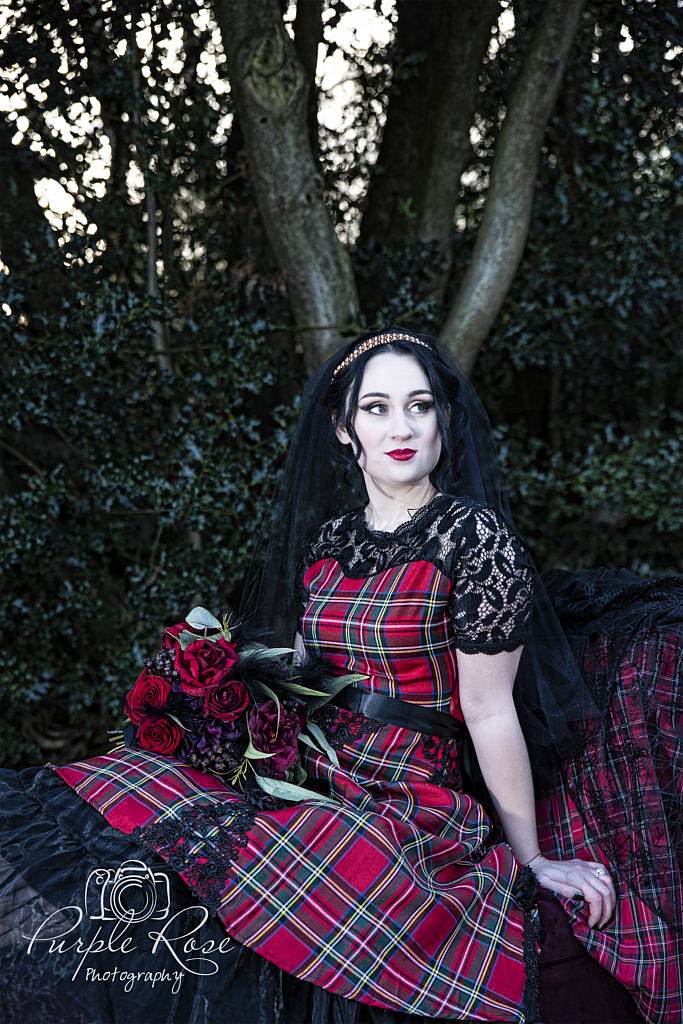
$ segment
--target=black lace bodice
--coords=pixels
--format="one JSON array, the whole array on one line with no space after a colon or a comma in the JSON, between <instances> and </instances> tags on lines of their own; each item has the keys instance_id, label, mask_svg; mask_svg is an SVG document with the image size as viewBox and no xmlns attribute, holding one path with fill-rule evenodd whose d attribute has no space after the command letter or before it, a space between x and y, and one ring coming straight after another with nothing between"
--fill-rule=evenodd
<instances>
[{"instance_id":1,"label":"black lace bodice","mask_svg":"<svg viewBox=\"0 0 683 1024\"><path fill-rule=\"evenodd\" d=\"M449 604L458 649L466 653L495 653L516 648L526 640L533 601L533 572L528 553L522 541L492 507L473 499L438 494L418 510L411 520L401 524L393 531L369 530L362 506L323 523L315 537L309 538L300 568L300 594L303 608L309 596L302 578L306 568L325 556L336 559L345 575L354 578L365 577L408 562L422 560L431 562L451 581L452 589Z\"/></svg>"}]
</instances>

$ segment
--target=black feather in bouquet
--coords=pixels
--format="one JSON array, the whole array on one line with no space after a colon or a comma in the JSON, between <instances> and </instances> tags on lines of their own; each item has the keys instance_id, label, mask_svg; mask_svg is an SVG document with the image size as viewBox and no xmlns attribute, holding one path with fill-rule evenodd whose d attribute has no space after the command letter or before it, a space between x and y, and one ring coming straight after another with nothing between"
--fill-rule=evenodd
<instances>
[{"instance_id":1,"label":"black feather in bouquet","mask_svg":"<svg viewBox=\"0 0 683 1024\"><path fill-rule=\"evenodd\" d=\"M338 759L319 726L309 717L345 686L365 676L357 674L331 676L325 659L315 656L300 666L292 657L294 648L271 648L254 640L233 640L232 634L240 629L234 624L230 629L228 614L220 621L203 607L194 607L184 621L162 630L162 647L149 659L124 701L123 741L127 746L177 758L201 770L223 777L229 784L253 797L255 786L275 798L284 800L325 799L322 795L301 786L307 776L300 759L300 741L324 753L337 765Z\"/></svg>"}]
</instances>

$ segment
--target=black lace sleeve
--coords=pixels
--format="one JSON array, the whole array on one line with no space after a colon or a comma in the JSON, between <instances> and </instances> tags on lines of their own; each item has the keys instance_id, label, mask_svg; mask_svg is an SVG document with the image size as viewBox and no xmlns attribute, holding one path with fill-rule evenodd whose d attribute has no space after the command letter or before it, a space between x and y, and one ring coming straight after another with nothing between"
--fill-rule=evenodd
<instances>
[{"instance_id":1,"label":"black lace sleeve","mask_svg":"<svg viewBox=\"0 0 683 1024\"><path fill-rule=\"evenodd\" d=\"M525 642L533 604L533 572L527 551L523 543L494 509L483 505L474 505L458 521L458 542L453 561L450 609L455 630L457 648L466 653L494 653L513 650Z\"/></svg>"}]
</instances>

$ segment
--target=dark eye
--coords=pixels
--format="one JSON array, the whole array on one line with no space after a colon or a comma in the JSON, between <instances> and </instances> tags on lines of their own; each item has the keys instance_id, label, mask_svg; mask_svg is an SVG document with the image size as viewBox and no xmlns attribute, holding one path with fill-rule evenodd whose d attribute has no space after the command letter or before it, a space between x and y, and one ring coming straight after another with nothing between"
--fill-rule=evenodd
<instances>
[{"instance_id":1,"label":"dark eye","mask_svg":"<svg viewBox=\"0 0 683 1024\"><path fill-rule=\"evenodd\" d=\"M420 400L412 403L411 408L419 407L418 411L421 413L426 413L433 407L434 403L429 401L424 401ZM365 410L363 411L372 412L375 408L386 409L386 404L381 402L375 402L365 407L361 407Z\"/></svg>"}]
</instances>

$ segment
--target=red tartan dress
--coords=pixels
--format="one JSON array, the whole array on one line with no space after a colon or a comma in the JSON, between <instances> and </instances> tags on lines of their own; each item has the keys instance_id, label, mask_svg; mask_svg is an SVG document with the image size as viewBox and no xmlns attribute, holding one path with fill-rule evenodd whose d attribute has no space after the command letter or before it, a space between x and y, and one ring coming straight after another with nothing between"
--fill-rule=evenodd
<instances>
[{"instance_id":1,"label":"red tartan dress","mask_svg":"<svg viewBox=\"0 0 683 1024\"><path fill-rule=\"evenodd\" d=\"M228 785L177 760L125 749L55 769L68 784L105 815L109 823L164 858L217 913L228 934L288 972L346 998L433 1018L527 1023L537 1018L538 920L531 870L522 867L481 804L461 790L458 739L435 737L328 704L314 715L339 755L339 766L308 746L303 755L309 786L330 794L338 804L304 801L278 810L256 810ZM493 509L474 501L439 494L392 533L368 530L362 508L327 521L307 547L300 631L307 650L326 656L337 674L364 673L363 688L461 718L456 650L494 652L514 649L524 641L531 605L532 578L524 547Z\"/></svg>"}]
</instances>

